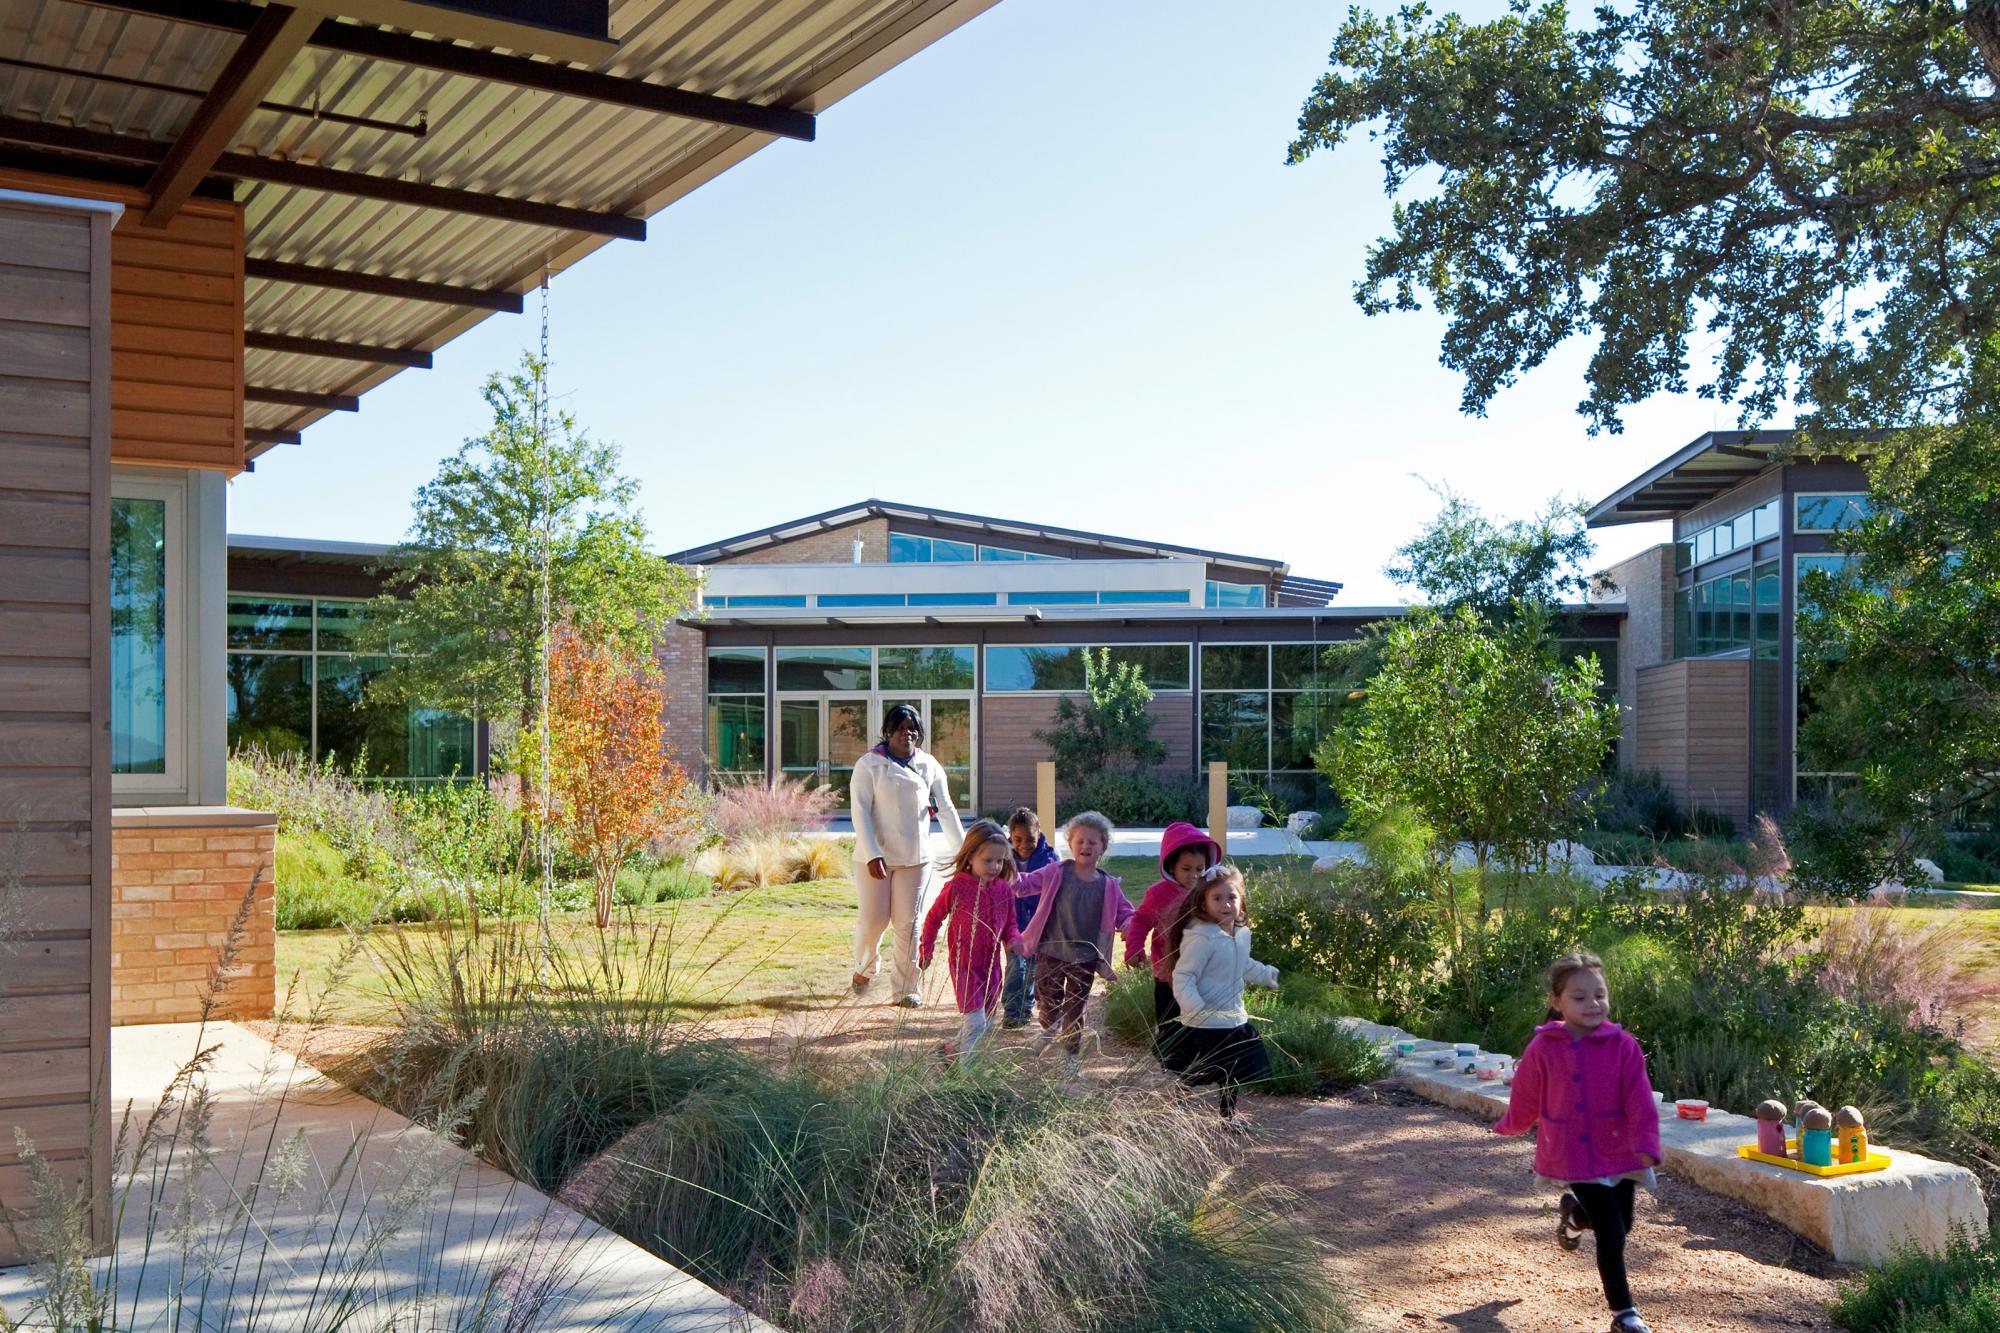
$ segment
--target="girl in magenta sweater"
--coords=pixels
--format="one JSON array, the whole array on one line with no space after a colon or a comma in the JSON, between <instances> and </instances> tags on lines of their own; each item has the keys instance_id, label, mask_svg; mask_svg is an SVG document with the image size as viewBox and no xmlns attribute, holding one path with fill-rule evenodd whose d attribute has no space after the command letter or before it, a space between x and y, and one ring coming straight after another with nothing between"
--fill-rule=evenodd
<instances>
[{"instance_id":1,"label":"girl in magenta sweater","mask_svg":"<svg viewBox=\"0 0 2000 1333\"><path fill-rule=\"evenodd\" d=\"M1609 996L1601 960L1580 952L1558 959L1549 972L1549 1020L1537 1028L1516 1069L1508 1109L1494 1129L1500 1134L1522 1134L1539 1124L1535 1155L1535 1174L1562 1188L1558 1240L1565 1249L1576 1249L1581 1230L1595 1232L1597 1266L1611 1312L1611 1333L1651 1333L1634 1304L1624 1266L1625 1241L1633 1222L1636 1183L1653 1188L1653 1171L1662 1156L1658 1109L1638 1042L1609 1018Z\"/></svg>"},{"instance_id":2,"label":"girl in magenta sweater","mask_svg":"<svg viewBox=\"0 0 2000 1333\"><path fill-rule=\"evenodd\" d=\"M991 1025L992 1012L1001 999L1003 965L1009 949L1020 936L1015 914L1014 861L1006 831L993 821L981 819L968 828L961 846L949 867L952 875L937 895L923 922L918 966L929 968L940 928L946 929L949 969L957 1006L963 1017L956 1053L968 1057L975 1054Z\"/></svg>"}]
</instances>

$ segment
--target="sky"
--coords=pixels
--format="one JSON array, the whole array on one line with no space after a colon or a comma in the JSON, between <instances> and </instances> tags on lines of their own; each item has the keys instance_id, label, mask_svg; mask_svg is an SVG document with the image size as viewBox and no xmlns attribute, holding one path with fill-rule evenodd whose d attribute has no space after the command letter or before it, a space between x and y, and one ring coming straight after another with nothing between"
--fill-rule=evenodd
<instances>
[{"instance_id":1,"label":"sky","mask_svg":"<svg viewBox=\"0 0 2000 1333\"><path fill-rule=\"evenodd\" d=\"M1369 243L1390 227L1378 154L1366 138L1292 168L1283 161L1301 103L1322 70L1342 5L1274 0L1218 8L1206 0L1005 0L820 116L817 142L772 144L651 220L645 243L614 242L556 279L550 292L552 388L592 435L619 444L659 550L681 549L872 497L1287 560L1296 574L1345 582L1341 605L1407 601L1381 568L1438 508L1431 486L1451 486L1499 518L1526 517L1556 496L1594 500L1733 414L1693 395L1657 397L1627 412L1625 434L1590 437L1578 413L1587 344L1569 346L1473 418L1459 412L1460 379L1437 364L1441 321L1428 312L1365 317L1351 297ZM408 530L410 497L448 453L487 424L478 384L533 345L540 329L533 300L525 316L494 316L439 352L433 371L407 371L305 432L303 447L272 449L230 487L231 532L391 542ZM1600 566L1667 538L1660 524L1597 533Z\"/></svg>"}]
</instances>

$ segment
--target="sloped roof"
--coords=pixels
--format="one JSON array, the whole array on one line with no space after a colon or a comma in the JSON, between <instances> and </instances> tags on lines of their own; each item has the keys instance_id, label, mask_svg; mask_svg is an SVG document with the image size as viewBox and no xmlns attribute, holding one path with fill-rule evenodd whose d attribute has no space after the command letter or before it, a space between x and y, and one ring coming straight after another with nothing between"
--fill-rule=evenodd
<instances>
[{"instance_id":1,"label":"sloped roof","mask_svg":"<svg viewBox=\"0 0 2000 1333\"><path fill-rule=\"evenodd\" d=\"M700 564L779 545L816 533L872 519L901 520L964 533L973 538L1042 540L1103 551L1108 555L1202 559L1211 564L1239 569L1268 578L1285 578L1290 567L1282 560L1240 555L1168 543L1158 543L1088 531L897 503L872 498L670 554L668 558L679 563ZM1303 580L1338 591L1340 585Z\"/></svg>"},{"instance_id":2,"label":"sloped roof","mask_svg":"<svg viewBox=\"0 0 2000 1333\"><path fill-rule=\"evenodd\" d=\"M982 0L609 0L609 42L579 52L559 43L519 52L343 17L284 27L285 8L227 0L9 0L0 13L0 166L156 190L198 138L221 150L192 183L202 194L233 194L246 208L246 453L297 441L299 430L334 410L357 410L359 397L497 311L522 309L522 295L615 237L644 238L646 219L778 137L812 139L814 115L997 2ZM223 140L212 124L232 89L260 68L255 90L237 100ZM380 13L382 0L326 0L315 11Z\"/></svg>"}]
</instances>

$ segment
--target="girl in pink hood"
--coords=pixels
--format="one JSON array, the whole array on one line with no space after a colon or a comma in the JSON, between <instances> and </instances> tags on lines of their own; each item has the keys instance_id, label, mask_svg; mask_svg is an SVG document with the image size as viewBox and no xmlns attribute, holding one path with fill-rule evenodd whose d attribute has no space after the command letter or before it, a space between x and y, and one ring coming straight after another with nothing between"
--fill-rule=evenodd
<instances>
[{"instance_id":1,"label":"girl in pink hood","mask_svg":"<svg viewBox=\"0 0 2000 1333\"><path fill-rule=\"evenodd\" d=\"M1624 1261L1625 1240L1633 1222L1636 1182L1653 1188L1653 1169L1662 1158L1658 1110L1638 1041L1609 1019L1609 997L1602 962L1592 954L1578 953L1561 958L1550 968L1548 1021L1538 1027L1515 1071L1508 1110L1494 1129L1500 1134L1522 1134L1539 1124L1535 1155L1535 1174L1562 1187L1558 1238L1563 1249L1576 1249L1581 1230L1595 1232L1597 1266L1611 1312L1611 1333L1651 1333L1633 1303Z\"/></svg>"},{"instance_id":2,"label":"girl in pink hood","mask_svg":"<svg viewBox=\"0 0 2000 1333\"><path fill-rule=\"evenodd\" d=\"M1155 1024L1154 1055L1170 1072L1183 1073L1186 1063L1178 1006L1173 989L1173 960L1168 951L1168 928L1202 873L1220 861L1220 848L1210 836L1188 822L1171 823L1163 833L1160 860L1163 877L1146 890L1126 933L1125 961L1128 966L1150 965L1153 978ZM1150 934L1150 957L1146 950Z\"/></svg>"},{"instance_id":3,"label":"girl in pink hood","mask_svg":"<svg viewBox=\"0 0 2000 1333\"><path fill-rule=\"evenodd\" d=\"M946 930L949 965L955 1000L963 1018L955 1055L974 1056L992 1024L992 1013L1002 997L1002 969L1009 948L1020 937L1015 915L1014 862L1006 831L994 821L981 819L971 826L950 866L950 877L936 896L923 922L918 967L929 968L940 929Z\"/></svg>"}]
</instances>

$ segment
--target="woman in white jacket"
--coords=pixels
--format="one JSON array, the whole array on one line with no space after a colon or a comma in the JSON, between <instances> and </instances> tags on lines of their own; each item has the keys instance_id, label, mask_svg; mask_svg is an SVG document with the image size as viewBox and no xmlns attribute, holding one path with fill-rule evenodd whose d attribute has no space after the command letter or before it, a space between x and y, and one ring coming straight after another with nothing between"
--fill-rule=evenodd
<instances>
[{"instance_id":1,"label":"woman in white jacket","mask_svg":"<svg viewBox=\"0 0 2000 1333\"><path fill-rule=\"evenodd\" d=\"M857 995L866 990L878 968L880 940L885 926L894 923L891 976L895 1004L911 1007L921 1004L914 941L915 925L931 860L925 846L933 815L938 818L954 852L965 839L943 766L921 748L923 725L919 712L909 704L895 704L886 713L880 742L855 763L849 793L856 837L855 880L859 905L852 986Z\"/></svg>"},{"instance_id":2,"label":"woman in white jacket","mask_svg":"<svg viewBox=\"0 0 2000 1333\"><path fill-rule=\"evenodd\" d=\"M1219 1108L1226 1123L1237 1129L1244 1128L1236 1115L1237 1089L1270 1077L1268 1053L1250 1021L1243 1001L1246 984L1277 988L1278 970L1251 958L1251 933L1244 921L1244 884L1237 868L1225 863L1210 867L1187 895L1168 932L1168 955L1172 960L1172 986L1183 1026L1182 1047L1188 1062L1181 1080L1189 1086L1220 1084Z\"/></svg>"}]
</instances>

